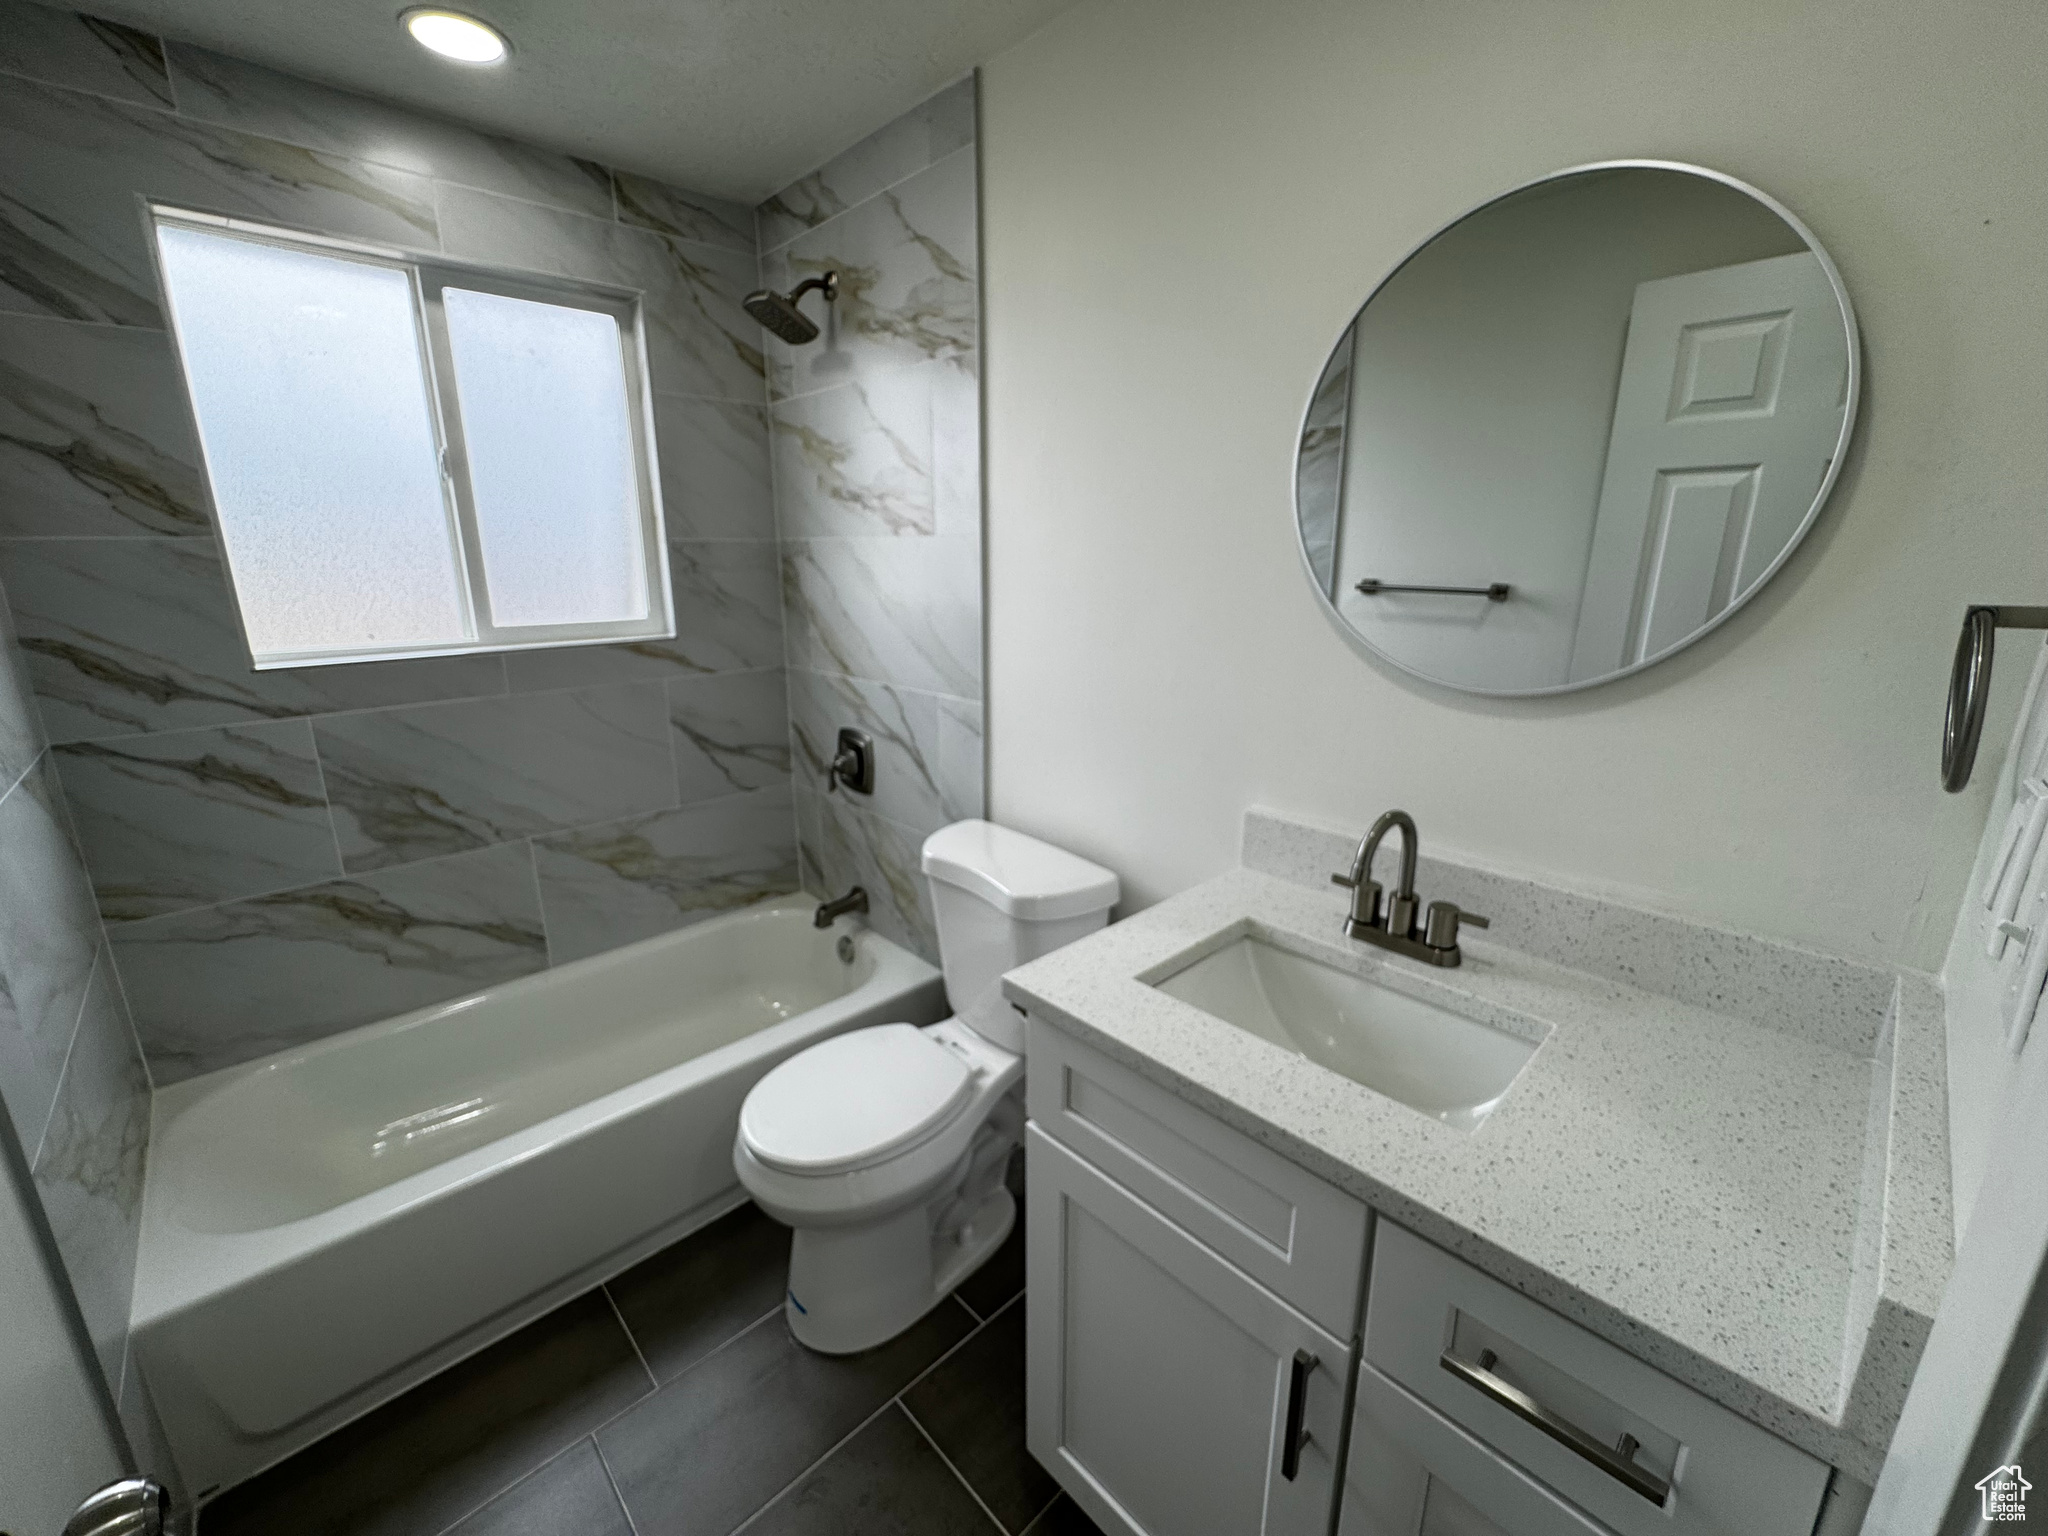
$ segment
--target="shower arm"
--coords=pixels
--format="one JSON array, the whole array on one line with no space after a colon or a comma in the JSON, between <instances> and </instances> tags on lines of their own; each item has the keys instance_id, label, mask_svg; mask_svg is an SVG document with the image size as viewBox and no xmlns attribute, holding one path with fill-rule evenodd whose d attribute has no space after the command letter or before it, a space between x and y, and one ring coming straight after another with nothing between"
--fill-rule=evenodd
<instances>
[{"instance_id":1,"label":"shower arm","mask_svg":"<svg viewBox=\"0 0 2048 1536\"><path fill-rule=\"evenodd\" d=\"M836 300L839 275L835 269L821 275L808 278L791 290L787 298L792 307L811 291L823 291L828 302Z\"/></svg>"}]
</instances>

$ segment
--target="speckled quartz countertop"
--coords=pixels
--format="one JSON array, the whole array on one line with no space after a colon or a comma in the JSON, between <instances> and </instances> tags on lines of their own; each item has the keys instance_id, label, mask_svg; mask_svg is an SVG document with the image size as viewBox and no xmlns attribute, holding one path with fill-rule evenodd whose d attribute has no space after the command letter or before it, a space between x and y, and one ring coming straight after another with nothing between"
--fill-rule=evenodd
<instances>
[{"instance_id":1,"label":"speckled quartz countertop","mask_svg":"<svg viewBox=\"0 0 2048 1536\"><path fill-rule=\"evenodd\" d=\"M1342 938L1342 894L1301 883L1335 866L1321 844L1304 849L1293 880L1247 868L1224 875L1010 974L1005 992L1034 1016L1081 1038L1403 1224L1856 1477L1874 1478L1947 1273L1949 1246L1939 995L1926 977L1888 975L1709 929L1692 944L1675 920L1619 909L1579 915L1574 933L1589 969L1468 936L1463 967L1444 971ZM1246 931L1521 1035L1543 1042L1495 1111L1475 1131L1456 1130L1148 985ZM1538 886L1426 862L1420 888L1493 915L1507 938L1544 920ZM1631 981L1601 973L1600 947L1644 958L1616 923L1665 926ZM1778 966L1800 1017L1779 1016L1756 974Z\"/></svg>"}]
</instances>

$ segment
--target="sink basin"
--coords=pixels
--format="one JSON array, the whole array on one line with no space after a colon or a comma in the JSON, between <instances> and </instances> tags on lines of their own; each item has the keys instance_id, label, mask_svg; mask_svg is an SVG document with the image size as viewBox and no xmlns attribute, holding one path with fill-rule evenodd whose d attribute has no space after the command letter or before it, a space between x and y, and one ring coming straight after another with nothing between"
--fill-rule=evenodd
<instances>
[{"instance_id":1,"label":"sink basin","mask_svg":"<svg viewBox=\"0 0 2048 1536\"><path fill-rule=\"evenodd\" d=\"M1535 1051L1536 1043L1256 938L1246 936L1153 983L1161 991L1259 1037L1296 1052L1330 1070L1457 1128L1474 1129L1495 1107Z\"/></svg>"}]
</instances>

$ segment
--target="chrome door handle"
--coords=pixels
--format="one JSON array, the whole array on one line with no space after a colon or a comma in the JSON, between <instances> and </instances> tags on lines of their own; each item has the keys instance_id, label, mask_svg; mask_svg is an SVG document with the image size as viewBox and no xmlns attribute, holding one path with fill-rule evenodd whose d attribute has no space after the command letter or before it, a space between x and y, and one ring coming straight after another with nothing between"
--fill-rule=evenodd
<instances>
[{"instance_id":1,"label":"chrome door handle","mask_svg":"<svg viewBox=\"0 0 2048 1536\"><path fill-rule=\"evenodd\" d=\"M1298 1474L1301 1448L1311 1438L1304 1425L1308 1376L1318 1365L1318 1358L1307 1350L1297 1349L1292 1360L1282 1451L1281 1474L1285 1480L1294 1481Z\"/></svg>"},{"instance_id":2,"label":"chrome door handle","mask_svg":"<svg viewBox=\"0 0 2048 1536\"><path fill-rule=\"evenodd\" d=\"M1672 1491L1669 1482L1636 1465L1632 1458L1638 1446L1633 1436L1625 1435L1612 1451L1591 1434L1558 1415L1492 1372L1498 1357L1490 1350L1482 1351L1477 1362L1466 1361L1447 1349L1440 1355L1440 1367L1532 1425L1647 1500L1661 1507Z\"/></svg>"},{"instance_id":3,"label":"chrome door handle","mask_svg":"<svg viewBox=\"0 0 2048 1536\"><path fill-rule=\"evenodd\" d=\"M101 1488L80 1505L64 1529L64 1536L161 1536L168 1516L168 1494L162 1485L146 1476L120 1479Z\"/></svg>"}]
</instances>

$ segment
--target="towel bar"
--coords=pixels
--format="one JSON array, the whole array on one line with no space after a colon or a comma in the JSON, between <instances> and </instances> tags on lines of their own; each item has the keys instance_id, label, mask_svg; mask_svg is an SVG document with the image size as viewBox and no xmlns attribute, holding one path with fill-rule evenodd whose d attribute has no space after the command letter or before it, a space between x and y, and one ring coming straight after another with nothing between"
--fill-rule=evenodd
<instances>
[{"instance_id":1,"label":"towel bar","mask_svg":"<svg viewBox=\"0 0 2048 1536\"><path fill-rule=\"evenodd\" d=\"M1971 777L1986 708L1993 657L1995 631L1999 628L2048 629L2048 607L1997 605L1974 605L1966 610L1952 668L1942 740L1942 784L1951 793L1962 791Z\"/></svg>"},{"instance_id":2,"label":"towel bar","mask_svg":"<svg viewBox=\"0 0 2048 1536\"><path fill-rule=\"evenodd\" d=\"M1484 587L1399 584L1385 582L1377 578L1367 577L1356 583L1356 590L1365 595L1376 595L1395 592L1483 596L1494 602L1506 601L1512 590L1509 583L1492 583Z\"/></svg>"}]
</instances>

